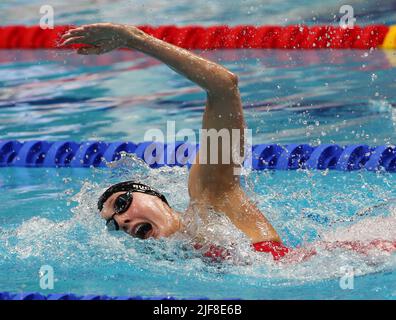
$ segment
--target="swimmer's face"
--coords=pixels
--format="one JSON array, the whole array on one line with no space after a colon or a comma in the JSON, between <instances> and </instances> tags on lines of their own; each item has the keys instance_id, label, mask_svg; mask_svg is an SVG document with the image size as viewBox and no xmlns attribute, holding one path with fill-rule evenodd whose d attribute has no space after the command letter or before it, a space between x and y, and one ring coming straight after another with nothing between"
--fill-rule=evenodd
<instances>
[{"instance_id":1,"label":"swimmer's face","mask_svg":"<svg viewBox=\"0 0 396 320\"><path fill-rule=\"evenodd\" d=\"M170 236L180 229L180 222L178 214L160 199L154 196L137 192L132 192L133 200L128 209L124 212L119 214L115 214L113 218L122 230L134 237L138 237L143 239L154 238L168 237ZM115 211L115 202L120 195L125 195L126 191L114 193L105 203L101 212L102 219L109 220L113 215Z\"/></svg>"}]
</instances>

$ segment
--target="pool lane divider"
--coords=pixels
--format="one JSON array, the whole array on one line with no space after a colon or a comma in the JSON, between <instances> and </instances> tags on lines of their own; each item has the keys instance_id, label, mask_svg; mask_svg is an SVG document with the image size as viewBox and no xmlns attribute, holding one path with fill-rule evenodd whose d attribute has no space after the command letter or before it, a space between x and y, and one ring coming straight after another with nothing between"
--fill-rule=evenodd
<instances>
[{"instance_id":1,"label":"pool lane divider","mask_svg":"<svg viewBox=\"0 0 396 320\"><path fill-rule=\"evenodd\" d=\"M394 26L390 26L381 46L381 48L388 49L395 49L396 47L396 25L392 25Z\"/></svg>"},{"instance_id":2,"label":"pool lane divider","mask_svg":"<svg viewBox=\"0 0 396 320\"><path fill-rule=\"evenodd\" d=\"M181 141L173 143L165 143L146 141L138 143L121 141L117 142L89 141L82 142L66 141L45 141L35 140L23 142L14 140L0 140L0 167L42 167L53 168L70 167L75 168L106 167L107 163L119 160L123 154L134 154L139 158L143 160L152 168L158 168L164 166L186 166L190 168L195 158L199 145L187 143ZM308 169L350 171L364 169L371 171L379 171L396 172L396 149L395 145L370 146L363 144L355 144L343 146L335 144L322 144L314 147L308 144L289 144L285 145L271 144L258 144L252 146L249 160L244 163L245 167L250 167L255 170L285 170Z\"/></svg>"},{"instance_id":3,"label":"pool lane divider","mask_svg":"<svg viewBox=\"0 0 396 320\"><path fill-rule=\"evenodd\" d=\"M260 26L248 25L226 26L228 25L200 26L196 25L184 26L167 25L161 26L139 25L138 28L157 38L186 49L199 49L203 50L224 49L362 49L366 50L373 48L396 49L396 26L378 25L356 26L350 29L329 25L317 25L313 26L301 25L290 25L286 26L268 25ZM0 49L58 49L61 35L73 27L72 25L66 25L56 26L52 29L43 29L39 26L14 25L0 27ZM81 46L73 45L62 49L77 48Z\"/></svg>"},{"instance_id":4,"label":"pool lane divider","mask_svg":"<svg viewBox=\"0 0 396 320\"><path fill-rule=\"evenodd\" d=\"M179 300L181 299L171 296L119 296L97 295L80 295L72 293L56 294L47 294L47 295L36 292L10 293L12 292L0 292L0 300ZM191 297L187 300L208 300L208 298L204 297Z\"/></svg>"}]
</instances>

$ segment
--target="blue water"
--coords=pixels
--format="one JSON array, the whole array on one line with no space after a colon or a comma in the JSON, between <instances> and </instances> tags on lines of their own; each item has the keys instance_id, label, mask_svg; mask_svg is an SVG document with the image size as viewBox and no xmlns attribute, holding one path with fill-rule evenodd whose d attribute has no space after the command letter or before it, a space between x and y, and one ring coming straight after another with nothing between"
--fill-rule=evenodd
<instances>
[{"instance_id":1,"label":"blue water","mask_svg":"<svg viewBox=\"0 0 396 320\"><path fill-rule=\"evenodd\" d=\"M122 234L111 234L105 231L102 221L95 212L96 199L102 188L113 182L128 178L142 179L163 191L174 208L182 211L187 205L187 168L150 169L135 159L125 158L112 169L42 169L0 168L0 291L72 292L117 295L168 295L183 297L274 299L346 299L396 299L396 256L373 252L368 256L341 250L333 252L323 251L308 261L296 264L276 263L266 255L248 251L246 240L240 236L240 247L233 263L214 264L204 260L181 239L139 241ZM142 141L147 128L166 129L166 120L176 120L176 130L184 128L199 130L205 97L201 90L154 60L135 52L118 52L100 57L80 57L70 51L0 51L0 139L88 140L93 139ZM253 131L253 143L365 143L371 145L395 143L395 55L393 51L330 51L219 50L198 53L222 64L238 74L247 123ZM278 171L274 172L253 172L242 182L245 188L269 219L289 246L302 246L325 239L342 240L351 239L367 241L378 237L392 240L396 239L396 175L387 173L357 172ZM195 4L180 0L172 7L165 1L134 2L131 12L124 10L133 4L129 1L103 1L91 6L73 1L73 6L54 1L58 13L56 23L87 23L97 21L162 24L169 23L183 24L246 23L269 24L334 22L331 13L340 1L330 1L327 10L320 1L308 2L315 13L302 9L291 1L271 1L267 4L257 4L253 1L233 2L226 6L217 1ZM26 1L18 11L8 2L0 3L2 24L36 23L38 1ZM386 1L374 11L372 3L356 4L360 23L395 23L394 1ZM42 290L39 285L39 269L43 264L54 267L56 282L53 290ZM356 274L353 290L342 290L339 284L344 266L354 267ZM235 239L228 224L218 226L225 239Z\"/></svg>"},{"instance_id":2,"label":"blue water","mask_svg":"<svg viewBox=\"0 0 396 320\"><path fill-rule=\"evenodd\" d=\"M118 295L170 295L178 297L243 298L257 299L378 298L395 299L395 257L374 252L368 256L341 250L334 252L323 251L314 258L302 263L275 263L268 255L245 251L232 263L212 263L204 260L193 249L188 249L183 241L174 240L160 241L151 240L140 241L123 234L112 234L105 231L103 223L94 210L97 193L105 183L132 176L146 181L164 191L174 208L181 210L187 206L186 168L151 170L132 160L117 169L108 170L64 169L60 170L3 168L0 172L2 188L0 207L0 253L2 257L0 278L1 290L20 291L95 293ZM396 176L388 174L328 172L279 172L257 173L249 175L247 186L248 191L266 214L287 244L291 246L302 245L327 237L334 231L336 239L366 239L378 236L385 239L395 236L396 202L387 200L396 197ZM53 266L56 280L54 290L42 290L39 286L38 271L43 264ZM342 266L353 266L357 271L353 290L342 290L339 284ZM393 222L384 229L372 221L373 217L393 217ZM374 205L383 203L387 205L362 215L357 214ZM363 222L367 223L358 230L350 231L346 228ZM224 225L223 230L226 239L229 226Z\"/></svg>"},{"instance_id":3,"label":"blue water","mask_svg":"<svg viewBox=\"0 0 396 320\"><path fill-rule=\"evenodd\" d=\"M142 141L148 128L158 128L166 132L166 120L176 120L176 132L183 128L199 129L205 101L205 93L196 86L153 59L134 52L119 52L97 57L82 57L69 52L23 51L1 51L3 61L0 65L0 83L2 94L0 98L0 139L11 139L85 140L92 139ZM228 51L204 52L203 56L223 64L238 75L248 125L253 131L253 143L276 142L280 143L303 142L315 144L324 143L365 143L373 146L395 142L395 120L394 68L387 56L394 56L394 51L323 51L227 50Z\"/></svg>"},{"instance_id":4,"label":"blue water","mask_svg":"<svg viewBox=\"0 0 396 320\"><path fill-rule=\"evenodd\" d=\"M232 0L228 1L220 0L200 1L174 0L171 5L165 0L109 0L97 1L93 3L88 1L74 0L65 1L59 0L52 0L46 3L39 0L18 0L18 8L16 8L15 2L10 0L0 2L0 7L2 19L0 23L6 25L23 23L28 24L37 24L39 19L38 8L42 5L47 4L52 5L56 14L56 24L66 24L70 23L79 24L90 23L99 21L138 24L151 24L155 25L172 24L182 25L187 24L198 24L207 25L224 23L232 25L239 24L297 24L338 23L340 17L339 8L345 4L352 5L357 22L361 25L372 24L396 24L396 2L392 0L351 0L347 2L340 0L302 0L298 1L288 0L272 0L268 1L248 0Z\"/></svg>"}]
</instances>

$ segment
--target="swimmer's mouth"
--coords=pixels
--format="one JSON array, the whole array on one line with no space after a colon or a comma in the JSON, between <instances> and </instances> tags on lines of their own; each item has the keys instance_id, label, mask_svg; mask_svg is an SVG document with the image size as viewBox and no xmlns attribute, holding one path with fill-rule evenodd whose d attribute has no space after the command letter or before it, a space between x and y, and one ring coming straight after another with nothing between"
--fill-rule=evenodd
<instances>
[{"instance_id":1,"label":"swimmer's mouth","mask_svg":"<svg viewBox=\"0 0 396 320\"><path fill-rule=\"evenodd\" d=\"M154 232L152 224L145 222L147 223L141 223L131 228L128 232L131 236L136 238L143 239L147 239L153 236Z\"/></svg>"}]
</instances>

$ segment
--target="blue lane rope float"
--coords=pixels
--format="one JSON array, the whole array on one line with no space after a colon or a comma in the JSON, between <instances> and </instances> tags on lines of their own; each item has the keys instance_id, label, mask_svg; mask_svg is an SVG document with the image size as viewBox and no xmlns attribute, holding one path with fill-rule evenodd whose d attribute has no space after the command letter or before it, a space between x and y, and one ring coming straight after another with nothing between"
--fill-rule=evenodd
<instances>
[{"instance_id":1,"label":"blue lane rope float","mask_svg":"<svg viewBox=\"0 0 396 320\"><path fill-rule=\"evenodd\" d=\"M73 293L55 294L49 294L47 295L36 292L13 293L7 292L0 292L0 300L178 300L180 299L172 296L119 296L97 295L78 295ZM204 297L190 297L189 300L208 300L208 298Z\"/></svg>"},{"instance_id":2,"label":"blue lane rope float","mask_svg":"<svg viewBox=\"0 0 396 320\"><path fill-rule=\"evenodd\" d=\"M75 168L94 167L105 167L106 163L120 159L122 153L133 153L154 168L165 166L191 166L199 146L179 141L175 143L145 142L138 143L128 142L118 142L88 141L84 142L64 141L53 142L36 140L23 142L12 140L1 140L0 145L0 167L71 167ZM311 146L307 144L288 144L283 146L275 144L259 144L252 147L252 154L251 163L254 170L274 169L279 170L312 169L349 171L363 169L370 171L381 170L391 172L396 172L396 147L391 145L371 147L363 144L357 144L342 146L335 144L324 144L317 146Z\"/></svg>"}]
</instances>

